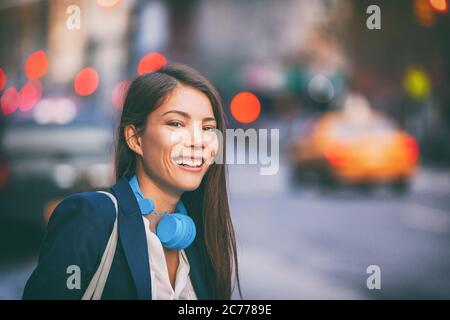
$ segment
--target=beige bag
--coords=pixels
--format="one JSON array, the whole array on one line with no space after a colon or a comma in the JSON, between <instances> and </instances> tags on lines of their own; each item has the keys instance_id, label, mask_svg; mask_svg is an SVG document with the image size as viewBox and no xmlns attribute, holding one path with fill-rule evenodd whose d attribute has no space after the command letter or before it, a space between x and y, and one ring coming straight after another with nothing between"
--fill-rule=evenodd
<instances>
[{"instance_id":1,"label":"beige bag","mask_svg":"<svg viewBox=\"0 0 450 320\"><path fill-rule=\"evenodd\" d=\"M86 290L81 299L84 300L100 300L107 280L114 256L116 249L118 238L118 208L117 199L110 193L101 191L97 191L106 195L111 198L115 206L116 213L116 217L111 235L110 236L99 266L97 270L91 280Z\"/></svg>"}]
</instances>

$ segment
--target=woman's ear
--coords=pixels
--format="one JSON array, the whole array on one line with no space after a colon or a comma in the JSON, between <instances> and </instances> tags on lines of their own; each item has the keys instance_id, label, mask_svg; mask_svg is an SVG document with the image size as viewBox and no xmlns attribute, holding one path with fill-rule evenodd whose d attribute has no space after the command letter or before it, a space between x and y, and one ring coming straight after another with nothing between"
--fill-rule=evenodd
<instances>
[{"instance_id":1,"label":"woman's ear","mask_svg":"<svg viewBox=\"0 0 450 320\"><path fill-rule=\"evenodd\" d=\"M143 156L143 153L141 143L141 139L135 126L131 124L129 124L124 128L124 132L125 140L129 148L134 151L137 155Z\"/></svg>"}]
</instances>

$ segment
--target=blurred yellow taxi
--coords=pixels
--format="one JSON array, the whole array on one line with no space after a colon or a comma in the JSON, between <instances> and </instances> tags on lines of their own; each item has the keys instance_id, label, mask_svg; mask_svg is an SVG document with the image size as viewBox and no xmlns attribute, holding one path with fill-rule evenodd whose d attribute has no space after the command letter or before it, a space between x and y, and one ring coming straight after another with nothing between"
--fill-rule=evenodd
<instances>
[{"instance_id":1,"label":"blurred yellow taxi","mask_svg":"<svg viewBox=\"0 0 450 320\"><path fill-rule=\"evenodd\" d=\"M337 181L347 183L391 184L401 187L407 186L418 166L419 150L416 140L410 135L397 127L395 123L380 113L366 108L347 108L341 111L330 112L318 118L309 135L298 137L294 142L290 151L290 159L296 169L297 174L310 170L315 170L329 179L325 181Z\"/></svg>"}]
</instances>

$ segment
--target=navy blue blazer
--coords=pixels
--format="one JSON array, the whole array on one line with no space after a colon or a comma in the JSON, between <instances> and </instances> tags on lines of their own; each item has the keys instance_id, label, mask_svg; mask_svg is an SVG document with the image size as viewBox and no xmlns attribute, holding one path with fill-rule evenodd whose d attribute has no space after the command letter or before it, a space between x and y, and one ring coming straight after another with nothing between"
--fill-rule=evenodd
<instances>
[{"instance_id":1,"label":"navy blue blazer","mask_svg":"<svg viewBox=\"0 0 450 320\"><path fill-rule=\"evenodd\" d=\"M50 218L44 240L41 246L38 264L26 284L22 299L80 299L97 269L109 238L115 219L115 210L114 205L110 198L103 194L95 192L85 192L72 195L64 199L57 207ZM108 191L113 193L118 201L119 215L118 213L119 240L109 275L103 292L102 299L151 299L151 278L145 228L137 201L126 178L122 178ZM206 274L200 254L198 236L185 251L190 265L190 277L198 299L212 299L212 291L206 278ZM67 280L74 272L67 269L72 265L79 266L81 273L80 289L68 289Z\"/></svg>"}]
</instances>

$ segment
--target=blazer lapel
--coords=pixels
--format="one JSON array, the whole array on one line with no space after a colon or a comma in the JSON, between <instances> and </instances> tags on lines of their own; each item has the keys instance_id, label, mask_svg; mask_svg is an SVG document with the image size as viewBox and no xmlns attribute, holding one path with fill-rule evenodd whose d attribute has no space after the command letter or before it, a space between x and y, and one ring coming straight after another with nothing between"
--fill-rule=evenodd
<instances>
[{"instance_id":1,"label":"blazer lapel","mask_svg":"<svg viewBox=\"0 0 450 320\"><path fill-rule=\"evenodd\" d=\"M137 292L139 300L151 300L151 280L148 251L144 225L138 204L126 178L122 178L111 188L118 199L119 213L119 235Z\"/></svg>"},{"instance_id":2,"label":"blazer lapel","mask_svg":"<svg viewBox=\"0 0 450 320\"><path fill-rule=\"evenodd\" d=\"M119 213L119 235L138 294L138 298L142 300L151 299L151 278L147 242L145 234L145 226L143 222L138 203L126 178L122 178L111 188L118 199ZM185 250L190 266L190 278L198 299L203 300L210 299L205 278L205 274L202 269L202 264L198 249L198 238Z\"/></svg>"}]
</instances>

